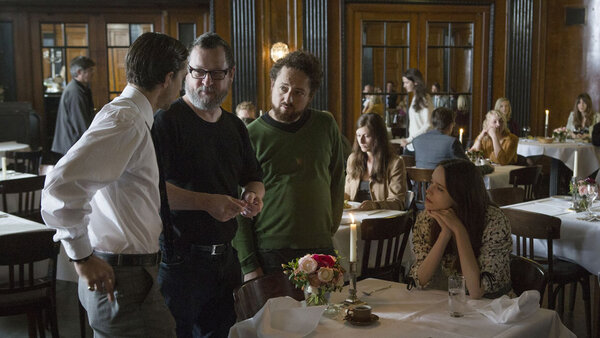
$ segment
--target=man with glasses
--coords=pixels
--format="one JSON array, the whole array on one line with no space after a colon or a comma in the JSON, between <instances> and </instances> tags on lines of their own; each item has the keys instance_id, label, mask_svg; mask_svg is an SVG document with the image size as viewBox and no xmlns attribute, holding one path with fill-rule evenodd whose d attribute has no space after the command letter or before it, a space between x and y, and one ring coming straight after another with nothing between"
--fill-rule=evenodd
<instances>
[{"instance_id":1,"label":"man with glasses","mask_svg":"<svg viewBox=\"0 0 600 338\"><path fill-rule=\"evenodd\" d=\"M220 107L233 81L235 70L233 55L230 46L215 33L205 33L196 39L190 48L188 72L185 82L185 96L173 102L168 110L158 112L155 116L153 135L166 182L166 188L171 211L169 215L175 231L173 247L174 259L165 261L161 265L159 280L163 294L177 324L178 337L198 336L225 337L236 319L233 304L233 290L241 283L240 267L237 255L230 243L237 230L236 216L254 217L261 209L264 192L262 181L262 172L251 147L246 127L240 119ZM163 241L163 251L168 243Z\"/></svg>"}]
</instances>

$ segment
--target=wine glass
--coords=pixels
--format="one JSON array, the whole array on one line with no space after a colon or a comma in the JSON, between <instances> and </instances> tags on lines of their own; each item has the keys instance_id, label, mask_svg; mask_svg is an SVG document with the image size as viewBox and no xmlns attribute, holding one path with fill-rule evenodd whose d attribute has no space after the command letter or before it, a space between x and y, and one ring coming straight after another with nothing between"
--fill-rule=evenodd
<instances>
[{"instance_id":1,"label":"wine glass","mask_svg":"<svg viewBox=\"0 0 600 338\"><path fill-rule=\"evenodd\" d=\"M591 218L595 218L595 216L591 209L594 201L597 197L598 195L598 185L595 183L588 183L586 187L587 208L588 216Z\"/></svg>"}]
</instances>

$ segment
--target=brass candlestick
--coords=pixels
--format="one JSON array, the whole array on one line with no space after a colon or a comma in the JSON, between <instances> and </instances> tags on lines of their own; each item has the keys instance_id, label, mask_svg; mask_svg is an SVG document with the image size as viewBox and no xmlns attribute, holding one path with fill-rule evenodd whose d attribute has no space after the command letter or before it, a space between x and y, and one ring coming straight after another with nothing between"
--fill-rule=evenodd
<instances>
[{"instance_id":1,"label":"brass candlestick","mask_svg":"<svg viewBox=\"0 0 600 338\"><path fill-rule=\"evenodd\" d=\"M366 302L361 301L357 296L356 280L357 274L356 265L358 264L355 262L350 262L349 265L350 274L351 278L351 286L349 289L349 295L347 299L343 302L347 305L354 305L363 304Z\"/></svg>"}]
</instances>

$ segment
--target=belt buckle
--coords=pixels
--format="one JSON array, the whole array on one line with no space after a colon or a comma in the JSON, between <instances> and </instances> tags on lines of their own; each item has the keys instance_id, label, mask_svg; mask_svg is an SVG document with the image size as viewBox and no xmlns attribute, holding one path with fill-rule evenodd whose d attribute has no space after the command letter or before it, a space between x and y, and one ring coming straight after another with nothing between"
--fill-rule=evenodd
<instances>
[{"instance_id":1,"label":"belt buckle","mask_svg":"<svg viewBox=\"0 0 600 338\"><path fill-rule=\"evenodd\" d=\"M116 266L121 266L122 262L123 256L122 254L117 254L117 262Z\"/></svg>"},{"instance_id":2,"label":"belt buckle","mask_svg":"<svg viewBox=\"0 0 600 338\"><path fill-rule=\"evenodd\" d=\"M218 244L216 245L212 245L211 255L213 256L217 255L221 255L223 253L217 253L216 249L225 245L221 244Z\"/></svg>"}]
</instances>

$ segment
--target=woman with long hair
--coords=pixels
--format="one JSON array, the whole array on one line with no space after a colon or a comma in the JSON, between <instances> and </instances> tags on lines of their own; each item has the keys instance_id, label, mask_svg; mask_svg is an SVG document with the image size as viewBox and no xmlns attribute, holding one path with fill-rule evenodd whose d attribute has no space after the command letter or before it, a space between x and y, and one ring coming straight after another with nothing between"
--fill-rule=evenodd
<instances>
[{"instance_id":1,"label":"woman with long hair","mask_svg":"<svg viewBox=\"0 0 600 338\"><path fill-rule=\"evenodd\" d=\"M400 140L401 145L410 152L414 151L411 144L414 138L424 133L430 128L431 114L434 108L431 98L427 92L427 88L423 79L421 72L417 69L413 68L409 68L402 75L403 86L408 93L413 93L413 97L408 111L409 123L409 137Z\"/></svg>"},{"instance_id":2,"label":"woman with long hair","mask_svg":"<svg viewBox=\"0 0 600 338\"><path fill-rule=\"evenodd\" d=\"M510 102L508 98L502 97L496 100L494 110L499 111L505 115L506 122L509 130L512 134L518 135L520 131L519 130L519 126L517 122L512 118L512 107Z\"/></svg>"},{"instance_id":3,"label":"woman with long hair","mask_svg":"<svg viewBox=\"0 0 600 338\"><path fill-rule=\"evenodd\" d=\"M600 122L600 114L593 111L591 97L586 93L582 93L576 99L573 110L569 115L566 127L567 129L576 134L589 134L591 135L593 127L596 123Z\"/></svg>"},{"instance_id":4,"label":"woman with long hair","mask_svg":"<svg viewBox=\"0 0 600 338\"><path fill-rule=\"evenodd\" d=\"M406 183L406 173L403 160L393 152L388 140L386 127L381 116L373 113L362 114L357 123L356 137L353 146L353 150L348 160L345 188L345 199L362 203L359 208L363 210L382 209L391 209L400 210L404 208L405 195L407 190Z\"/></svg>"},{"instance_id":5,"label":"woman with long hair","mask_svg":"<svg viewBox=\"0 0 600 338\"><path fill-rule=\"evenodd\" d=\"M363 109L362 114L371 113L376 113L383 117L384 108L383 104L382 95L381 96L382 91L380 87L375 87L374 92L377 94L369 95L367 97L367 102Z\"/></svg>"},{"instance_id":6,"label":"woman with long hair","mask_svg":"<svg viewBox=\"0 0 600 338\"><path fill-rule=\"evenodd\" d=\"M473 145L470 150L482 151L485 157L496 163L503 165L517 163L517 157L518 137L509 131L506 124L505 115L497 110L491 110L486 115L481 133L477 137Z\"/></svg>"},{"instance_id":7,"label":"woman with long hair","mask_svg":"<svg viewBox=\"0 0 600 338\"><path fill-rule=\"evenodd\" d=\"M512 249L512 241L509 221L499 208L492 203L487 194L480 171L470 161L459 159L441 161L433 173L431 183L427 190L425 202L425 211L419 214L414 227L413 238L415 261L409 272L417 287L427 287L446 290L448 276L461 273L465 278L466 286L471 298L496 297L511 290L510 267L510 253Z\"/></svg>"}]
</instances>

